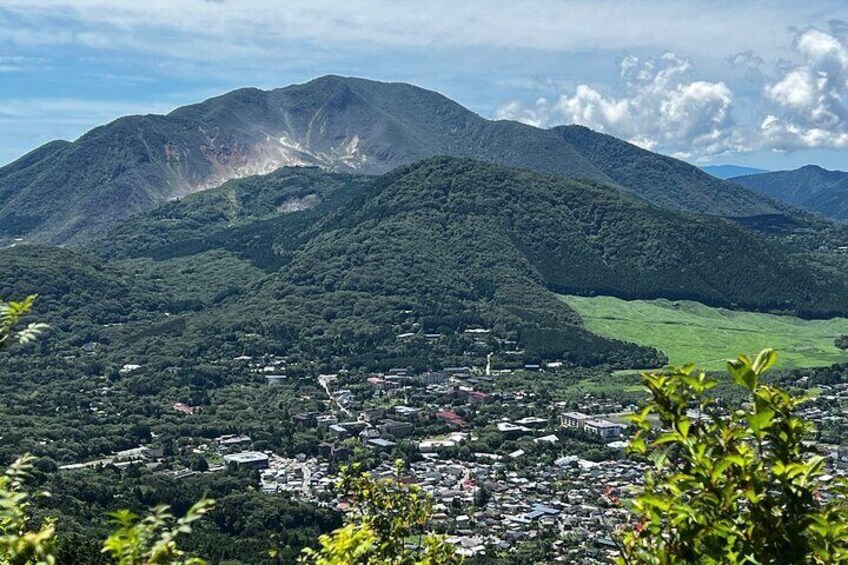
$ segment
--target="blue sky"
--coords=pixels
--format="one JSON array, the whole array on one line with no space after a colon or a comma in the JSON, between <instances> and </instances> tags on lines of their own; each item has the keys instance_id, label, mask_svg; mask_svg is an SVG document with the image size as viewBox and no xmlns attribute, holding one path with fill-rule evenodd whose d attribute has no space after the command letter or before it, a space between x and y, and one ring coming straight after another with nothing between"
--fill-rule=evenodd
<instances>
[{"instance_id":1,"label":"blue sky","mask_svg":"<svg viewBox=\"0 0 848 565\"><path fill-rule=\"evenodd\" d=\"M0 165L53 138L74 139L89 129L127 113L159 113L243 86L280 87L330 73L412 83L442 92L485 117L520 120L543 127L578 122L663 153L706 164L732 163L776 169L812 163L848 170L848 4L845 0L777 1L590 0L454 1L374 1L198 0L4 0L0 6Z\"/></svg>"}]
</instances>

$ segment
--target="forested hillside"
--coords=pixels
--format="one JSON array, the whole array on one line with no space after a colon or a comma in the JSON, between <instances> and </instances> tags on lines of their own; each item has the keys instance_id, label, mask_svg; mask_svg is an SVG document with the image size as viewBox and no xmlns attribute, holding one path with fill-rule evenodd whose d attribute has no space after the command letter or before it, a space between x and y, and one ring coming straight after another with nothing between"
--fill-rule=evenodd
<instances>
[{"instance_id":1,"label":"forested hillside","mask_svg":"<svg viewBox=\"0 0 848 565\"><path fill-rule=\"evenodd\" d=\"M810 165L791 171L779 171L735 177L732 181L771 197L812 210L826 217L842 221L848 220L848 173L840 171L830 171L817 166Z\"/></svg>"}]
</instances>

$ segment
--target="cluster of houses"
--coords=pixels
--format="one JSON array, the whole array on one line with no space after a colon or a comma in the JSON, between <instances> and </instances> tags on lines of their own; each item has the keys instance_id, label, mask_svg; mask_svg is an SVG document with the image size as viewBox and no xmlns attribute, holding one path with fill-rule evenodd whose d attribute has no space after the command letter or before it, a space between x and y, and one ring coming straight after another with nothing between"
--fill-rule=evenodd
<instances>
[{"instance_id":1,"label":"cluster of houses","mask_svg":"<svg viewBox=\"0 0 848 565\"><path fill-rule=\"evenodd\" d=\"M630 521L627 511L609 502L612 497L629 493L640 481L645 471L644 465L625 459L596 462L588 461L575 456L559 458L553 465L535 464L518 471L510 470L507 464L491 454L477 454L477 462L445 460L433 455L413 464L402 480L419 484L434 500L433 527L446 532L461 554L485 556L490 553L515 547L522 542L532 541L547 532L555 534L558 560L565 563L605 563L614 549L610 536L616 527ZM395 470L387 464L373 471L378 476L391 477Z\"/></svg>"},{"instance_id":2,"label":"cluster of houses","mask_svg":"<svg viewBox=\"0 0 848 565\"><path fill-rule=\"evenodd\" d=\"M612 498L629 498L638 487L646 470L644 465L624 455L628 429L620 415L636 408L587 395L581 402L547 406L534 405L531 392L500 390L496 382L501 373L488 366L484 372L461 366L419 373L401 367L384 373L360 376L328 374L318 376L318 384L327 393L326 407L319 411L303 411L291 416L292 425L301 430L318 430L317 456L282 457L269 451L257 451L251 438L240 433L217 437L208 449L215 452L217 465L209 465L209 472L232 467L259 469L263 493L284 493L318 504L331 504L344 510L345 501L333 498L334 469L365 448L382 464L371 472L390 478L395 471L392 462L397 446L417 451L402 480L420 485L434 499L433 527L446 533L462 554L483 556L552 535L557 561L564 563L606 563L616 550L610 533L631 521L628 511L610 502ZM801 415L820 425L848 426L848 385L820 386L821 396L803 406ZM268 355L258 360L244 355L234 360L250 364L251 370L271 388L287 383L285 359ZM507 453L512 447L459 455L455 447L475 445L484 429L524 448ZM108 462L121 465L155 462L162 454L144 447L117 454ZM563 437L579 438L606 449L603 455L565 454ZM848 447L820 446L828 455L833 473L848 473ZM198 408L175 402L172 409L187 415L195 414ZM539 371L559 368L554 364L527 366L524 371ZM120 370L126 374L139 368L127 364ZM543 461L524 451L547 454ZM188 476L194 471L180 470L173 476ZM71 469L107 461L103 460L64 468ZM482 339L488 330L476 331ZM697 413L693 418L708 418Z\"/></svg>"}]
</instances>

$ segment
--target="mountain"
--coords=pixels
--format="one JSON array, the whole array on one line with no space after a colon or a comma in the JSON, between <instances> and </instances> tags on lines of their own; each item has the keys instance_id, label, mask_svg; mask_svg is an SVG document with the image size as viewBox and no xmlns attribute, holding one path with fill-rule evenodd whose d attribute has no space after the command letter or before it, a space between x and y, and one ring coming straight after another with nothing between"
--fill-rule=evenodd
<instances>
[{"instance_id":1,"label":"mountain","mask_svg":"<svg viewBox=\"0 0 848 565\"><path fill-rule=\"evenodd\" d=\"M700 168L707 173L717 178L725 180L740 176L760 174L770 172L765 169L733 165L717 165L715 166L704 166Z\"/></svg>"},{"instance_id":2,"label":"mountain","mask_svg":"<svg viewBox=\"0 0 848 565\"><path fill-rule=\"evenodd\" d=\"M162 115L129 116L92 130L73 142L52 142L0 169L0 240L21 237L33 241L79 244L113 223L176 198L217 186L230 179L270 172L285 165L316 165L335 171L379 175L399 166L437 155L459 156L616 185L656 204L672 209L733 216L747 216L786 212L779 204L734 184L724 183L685 163L643 151L618 140L581 128L540 129L515 122L486 120L441 95L409 85L327 76L310 82L270 91L243 89ZM621 157L635 162L610 162Z\"/></svg>"},{"instance_id":3,"label":"mountain","mask_svg":"<svg viewBox=\"0 0 848 565\"><path fill-rule=\"evenodd\" d=\"M812 210L835 220L848 221L848 172L832 171L813 165L808 165L792 171L781 171L736 177L732 181L771 197Z\"/></svg>"},{"instance_id":4,"label":"mountain","mask_svg":"<svg viewBox=\"0 0 848 565\"><path fill-rule=\"evenodd\" d=\"M553 130L584 156L590 163L620 186L640 196L649 202L671 210L693 211L728 216L756 216L789 211L774 202L760 200L750 192L743 192L735 185L718 179L683 161L653 153L608 135L598 133L582 126L560 126Z\"/></svg>"},{"instance_id":5,"label":"mountain","mask_svg":"<svg viewBox=\"0 0 848 565\"><path fill-rule=\"evenodd\" d=\"M117 225L85 246L109 269L122 269L154 290L172 314L164 327L124 327L127 343L110 334L114 346L156 348L145 340L168 333L167 346L192 357L203 351L237 355L246 338L315 362L377 368L468 361L461 356L472 346L458 338L466 328L489 327L500 337L518 341L527 360L562 358L581 365L645 366L662 362L655 351L597 337L584 329L579 315L557 297L558 293L695 300L710 305L820 317L848 314L848 280L843 273L823 271L784 247L727 219L662 209L609 185L457 158L435 157L374 178L302 167L284 168L271 174L229 181L222 186L169 203ZM434 345L423 340L423 333L441 333L446 339ZM410 332L421 339L398 340L396 336ZM310 202L310 206L288 206L292 202Z\"/></svg>"}]
</instances>

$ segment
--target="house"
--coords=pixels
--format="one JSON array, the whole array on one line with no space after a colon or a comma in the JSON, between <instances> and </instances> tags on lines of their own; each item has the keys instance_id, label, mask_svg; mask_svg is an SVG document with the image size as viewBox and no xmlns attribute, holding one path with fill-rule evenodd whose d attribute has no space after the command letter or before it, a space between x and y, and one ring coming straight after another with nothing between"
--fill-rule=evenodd
<instances>
[{"instance_id":1,"label":"house","mask_svg":"<svg viewBox=\"0 0 848 565\"><path fill-rule=\"evenodd\" d=\"M407 418L408 419L412 419L417 418L421 411L421 409L413 407L398 405L393 408L394 411L398 416Z\"/></svg>"},{"instance_id":2,"label":"house","mask_svg":"<svg viewBox=\"0 0 848 565\"><path fill-rule=\"evenodd\" d=\"M498 431L502 433L505 437L509 439L521 436L531 432L530 428L508 422L498 422L497 427Z\"/></svg>"},{"instance_id":3,"label":"house","mask_svg":"<svg viewBox=\"0 0 848 565\"><path fill-rule=\"evenodd\" d=\"M332 424L327 428L331 435L338 439L344 439L350 436L351 432L347 428L340 424Z\"/></svg>"},{"instance_id":4,"label":"house","mask_svg":"<svg viewBox=\"0 0 848 565\"><path fill-rule=\"evenodd\" d=\"M424 379L424 385L439 385L447 381L448 377L447 373L443 373L430 371L420 376Z\"/></svg>"},{"instance_id":5,"label":"house","mask_svg":"<svg viewBox=\"0 0 848 565\"><path fill-rule=\"evenodd\" d=\"M625 428L625 426L601 419L591 419L585 421L583 425L584 431L597 435L605 439L615 439L621 437Z\"/></svg>"},{"instance_id":6,"label":"house","mask_svg":"<svg viewBox=\"0 0 848 565\"><path fill-rule=\"evenodd\" d=\"M181 413L185 414L190 415L194 413L194 408L185 404L181 402L176 402L173 406L174 410Z\"/></svg>"},{"instance_id":7,"label":"house","mask_svg":"<svg viewBox=\"0 0 848 565\"><path fill-rule=\"evenodd\" d=\"M326 459L332 461L340 461L348 459L351 455L351 450L337 442L321 442L319 445L319 454Z\"/></svg>"},{"instance_id":8,"label":"house","mask_svg":"<svg viewBox=\"0 0 848 565\"><path fill-rule=\"evenodd\" d=\"M370 384L377 390L387 390L398 385L393 382L387 380L381 377L375 377L369 377L366 381Z\"/></svg>"},{"instance_id":9,"label":"house","mask_svg":"<svg viewBox=\"0 0 848 565\"><path fill-rule=\"evenodd\" d=\"M380 437L380 432L375 428L364 428L359 434L360 439L364 442L366 442L371 439L375 439Z\"/></svg>"},{"instance_id":10,"label":"house","mask_svg":"<svg viewBox=\"0 0 848 565\"><path fill-rule=\"evenodd\" d=\"M227 434L219 437L215 440L219 450L225 452L248 446L252 443L251 437L245 435Z\"/></svg>"},{"instance_id":11,"label":"house","mask_svg":"<svg viewBox=\"0 0 848 565\"><path fill-rule=\"evenodd\" d=\"M556 516L560 514L560 510L545 505L539 504L534 504L530 512L526 513L524 517L528 520L536 520L545 516Z\"/></svg>"},{"instance_id":12,"label":"house","mask_svg":"<svg viewBox=\"0 0 848 565\"><path fill-rule=\"evenodd\" d=\"M302 412L296 414L292 416L292 423L299 427L304 428L311 428L317 425L317 412Z\"/></svg>"},{"instance_id":13,"label":"house","mask_svg":"<svg viewBox=\"0 0 848 565\"><path fill-rule=\"evenodd\" d=\"M365 421L373 423L380 419L384 416L384 412L382 408L376 407L371 407L366 409L360 414L360 418Z\"/></svg>"},{"instance_id":14,"label":"house","mask_svg":"<svg viewBox=\"0 0 848 565\"><path fill-rule=\"evenodd\" d=\"M265 376L266 381L269 386L278 386L286 382L287 378L286 374L269 374Z\"/></svg>"},{"instance_id":15,"label":"house","mask_svg":"<svg viewBox=\"0 0 848 565\"><path fill-rule=\"evenodd\" d=\"M467 399L470 404L483 404L491 402L491 397L489 394L479 391L472 391L467 394Z\"/></svg>"},{"instance_id":16,"label":"house","mask_svg":"<svg viewBox=\"0 0 848 565\"><path fill-rule=\"evenodd\" d=\"M467 427L467 422L460 416L455 412L451 410L440 410L434 415L438 418L441 419L454 426L461 428Z\"/></svg>"},{"instance_id":17,"label":"house","mask_svg":"<svg viewBox=\"0 0 848 565\"><path fill-rule=\"evenodd\" d=\"M269 457L264 453L252 451L246 451L237 453L225 455L223 460L228 464L235 464L238 468L245 467L260 469L268 468L269 463Z\"/></svg>"},{"instance_id":18,"label":"house","mask_svg":"<svg viewBox=\"0 0 848 565\"><path fill-rule=\"evenodd\" d=\"M338 423L338 419L336 415L332 414L323 414L315 417L317 428L320 430L328 430L329 426L333 425Z\"/></svg>"},{"instance_id":19,"label":"house","mask_svg":"<svg viewBox=\"0 0 848 565\"><path fill-rule=\"evenodd\" d=\"M561 427L582 428L585 422L592 419L592 417L582 412L567 412L562 414L560 418L561 422Z\"/></svg>"},{"instance_id":20,"label":"house","mask_svg":"<svg viewBox=\"0 0 848 565\"><path fill-rule=\"evenodd\" d=\"M408 436L413 432L413 427L411 423L398 421L387 419L380 424L379 428L383 434L391 435L400 438Z\"/></svg>"},{"instance_id":21,"label":"house","mask_svg":"<svg viewBox=\"0 0 848 565\"><path fill-rule=\"evenodd\" d=\"M549 420L542 418L530 416L523 418L515 421L516 425L525 426L533 428L542 428L546 426Z\"/></svg>"},{"instance_id":22,"label":"house","mask_svg":"<svg viewBox=\"0 0 848 565\"><path fill-rule=\"evenodd\" d=\"M383 450L389 450L395 446L395 443L385 439L381 438L375 438L373 439L369 439L366 443L367 446L378 449Z\"/></svg>"},{"instance_id":23,"label":"house","mask_svg":"<svg viewBox=\"0 0 848 565\"><path fill-rule=\"evenodd\" d=\"M425 453L429 453L434 452L442 448L453 447L456 445L456 441L449 439L443 440L424 440L419 442L418 446L420 452Z\"/></svg>"}]
</instances>

